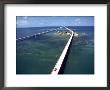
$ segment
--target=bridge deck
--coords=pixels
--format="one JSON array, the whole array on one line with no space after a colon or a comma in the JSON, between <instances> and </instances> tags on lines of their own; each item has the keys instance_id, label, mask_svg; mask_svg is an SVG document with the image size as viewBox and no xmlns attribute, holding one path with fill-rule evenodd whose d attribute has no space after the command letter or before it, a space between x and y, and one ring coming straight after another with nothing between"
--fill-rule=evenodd
<instances>
[{"instance_id":1,"label":"bridge deck","mask_svg":"<svg viewBox=\"0 0 110 90\"><path fill-rule=\"evenodd\" d=\"M62 65L66 56L68 49L69 51L70 44L72 40L74 33L72 30L66 27L65 28L71 32L71 36L68 41L61 55L56 64L51 73L52 74L56 75L60 73L59 72L62 67Z\"/></svg>"}]
</instances>

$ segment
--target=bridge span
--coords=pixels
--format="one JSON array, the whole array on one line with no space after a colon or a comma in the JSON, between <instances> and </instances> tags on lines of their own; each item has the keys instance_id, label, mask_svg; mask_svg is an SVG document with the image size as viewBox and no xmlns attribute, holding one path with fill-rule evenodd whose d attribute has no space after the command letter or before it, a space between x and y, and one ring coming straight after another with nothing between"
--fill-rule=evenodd
<instances>
[{"instance_id":1,"label":"bridge span","mask_svg":"<svg viewBox=\"0 0 110 90\"><path fill-rule=\"evenodd\" d=\"M56 29L52 29L54 30L48 30L44 32L38 33L31 35L30 35L16 39L16 41L28 39L32 37L35 37L36 39L36 36L48 33L54 31L59 31Z\"/></svg>"},{"instance_id":2,"label":"bridge span","mask_svg":"<svg viewBox=\"0 0 110 90\"><path fill-rule=\"evenodd\" d=\"M65 28L71 32L71 35L65 47L62 52L60 57L59 58L52 71L51 74L54 75L62 74L64 69L64 67L66 63L69 50L70 47L72 42L73 37L75 33L70 29L66 27Z\"/></svg>"}]
</instances>

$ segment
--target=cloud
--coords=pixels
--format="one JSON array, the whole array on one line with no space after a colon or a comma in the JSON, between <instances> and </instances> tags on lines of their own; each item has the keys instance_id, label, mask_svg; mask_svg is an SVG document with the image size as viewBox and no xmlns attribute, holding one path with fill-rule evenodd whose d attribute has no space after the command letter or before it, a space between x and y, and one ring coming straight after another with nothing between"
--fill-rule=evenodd
<instances>
[{"instance_id":1,"label":"cloud","mask_svg":"<svg viewBox=\"0 0 110 90\"><path fill-rule=\"evenodd\" d=\"M43 22L39 22L39 25L44 25L46 23Z\"/></svg>"},{"instance_id":2,"label":"cloud","mask_svg":"<svg viewBox=\"0 0 110 90\"><path fill-rule=\"evenodd\" d=\"M82 19L78 18L74 20L76 22L81 20Z\"/></svg>"},{"instance_id":3,"label":"cloud","mask_svg":"<svg viewBox=\"0 0 110 90\"><path fill-rule=\"evenodd\" d=\"M23 19L26 20L29 18L26 16L24 16Z\"/></svg>"},{"instance_id":4,"label":"cloud","mask_svg":"<svg viewBox=\"0 0 110 90\"><path fill-rule=\"evenodd\" d=\"M74 23L74 26L79 26L81 23L81 19L80 18L76 18L73 23Z\"/></svg>"},{"instance_id":5,"label":"cloud","mask_svg":"<svg viewBox=\"0 0 110 90\"><path fill-rule=\"evenodd\" d=\"M17 26L20 27L24 27L28 25L28 21L26 20L17 20Z\"/></svg>"},{"instance_id":6,"label":"cloud","mask_svg":"<svg viewBox=\"0 0 110 90\"><path fill-rule=\"evenodd\" d=\"M17 27L26 27L28 24L28 17L27 16L23 16L21 17L17 17L17 19L16 23Z\"/></svg>"}]
</instances>

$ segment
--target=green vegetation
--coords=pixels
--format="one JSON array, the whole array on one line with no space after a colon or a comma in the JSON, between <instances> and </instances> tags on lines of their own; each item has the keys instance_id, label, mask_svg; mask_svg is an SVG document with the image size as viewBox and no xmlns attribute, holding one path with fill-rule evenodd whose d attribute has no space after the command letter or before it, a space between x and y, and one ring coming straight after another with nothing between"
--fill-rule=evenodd
<instances>
[{"instance_id":1,"label":"green vegetation","mask_svg":"<svg viewBox=\"0 0 110 90\"><path fill-rule=\"evenodd\" d=\"M62 38L62 36L67 37L71 35L72 34L68 31L69 32L65 31L61 32L62 31L58 31L55 33L57 36L61 36Z\"/></svg>"}]
</instances>

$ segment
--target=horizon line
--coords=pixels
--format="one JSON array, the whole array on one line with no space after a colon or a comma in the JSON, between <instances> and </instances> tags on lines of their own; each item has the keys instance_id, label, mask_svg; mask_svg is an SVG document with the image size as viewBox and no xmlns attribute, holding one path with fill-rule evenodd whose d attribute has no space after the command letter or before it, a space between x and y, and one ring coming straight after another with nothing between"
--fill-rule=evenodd
<instances>
[{"instance_id":1,"label":"horizon line","mask_svg":"<svg viewBox=\"0 0 110 90\"><path fill-rule=\"evenodd\" d=\"M38 27L64 27L62 26L35 26ZM86 27L84 26L65 26L68 27ZM15 27L18 28L36 28L34 27ZM88 27L94 27L92 26L85 26Z\"/></svg>"}]
</instances>

